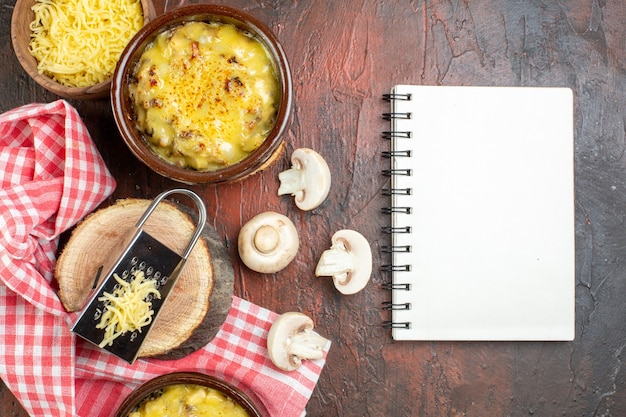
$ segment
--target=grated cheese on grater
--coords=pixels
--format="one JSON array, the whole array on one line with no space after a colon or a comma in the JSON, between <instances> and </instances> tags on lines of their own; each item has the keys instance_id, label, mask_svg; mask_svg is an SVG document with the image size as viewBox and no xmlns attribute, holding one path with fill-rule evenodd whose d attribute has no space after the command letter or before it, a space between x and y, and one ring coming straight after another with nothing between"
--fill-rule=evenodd
<instances>
[{"instance_id":1,"label":"grated cheese on grater","mask_svg":"<svg viewBox=\"0 0 626 417\"><path fill-rule=\"evenodd\" d=\"M157 289L157 283L155 279L148 279L142 270L133 271L133 279L126 281L114 273L114 277L118 284L112 293L104 292L102 297L98 298L99 301L104 301L106 306L104 311L96 328L105 330L105 335L99 346L103 347L112 344L115 339L127 332L141 331L141 328L151 323L154 313L149 297L152 293L156 298L160 298L160 293Z\"/></svg>"}]
</instances>

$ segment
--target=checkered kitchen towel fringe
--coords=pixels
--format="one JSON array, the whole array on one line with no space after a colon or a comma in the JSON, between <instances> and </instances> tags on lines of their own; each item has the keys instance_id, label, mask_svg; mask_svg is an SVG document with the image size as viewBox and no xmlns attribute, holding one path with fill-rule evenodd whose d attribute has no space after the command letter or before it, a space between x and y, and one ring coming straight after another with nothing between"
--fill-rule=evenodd
<instances>
[{"instance_id":1,"label":"checkered kitchen towel fringe","mask_svg":"<svg viewBox=\"0 0 626 417\"><path fill-rule=\"evenodd\" d=\"M213 341L195 353L176 361L140 360L131 365L76 338L69 330L69 318L52 287L52 280L58 236L99 205L113 191L115 184L77 113L67 102L60 100L53 103L28 105L0 115L0 281L0 375L31 416L61 417L88 416L109 417L127 394L142 382L162 374L177 371L198 371L221 377L248 392L252 392L272 416L301 417L326 360L308 361L297 371L285 374L274 367L267 357L265 345L268 331L277 314L236 297L226 320Z\"/></svg>"}]
</instances>

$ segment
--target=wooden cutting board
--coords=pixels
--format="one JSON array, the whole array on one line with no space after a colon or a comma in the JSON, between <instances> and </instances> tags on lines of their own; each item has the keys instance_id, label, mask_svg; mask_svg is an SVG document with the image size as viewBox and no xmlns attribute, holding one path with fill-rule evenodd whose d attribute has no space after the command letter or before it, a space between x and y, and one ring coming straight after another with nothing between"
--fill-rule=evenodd
<instances>
[{"instance_id":1,"label":"wooden cutting board","mask_svg":"<svg viewBox=\"0 0 626 417\"><path fill-rule=\"evenodd\" d=\"M216 231L206 224L200 239L189 256L185 267L153 326L139 353L139 357L150 357L162 359L179 359L206 345L215 335L227 316L232 303L234 272L230 258ZM55 274L59 289L59 296L66 309L71 312L80 310L84 307L98 269L115 250L128 230L134 227L137 221L147 208L151 201L142 199L124 199L111 206L97 211L84 219L74 230L58 258ZM144 230L177 253L183 253L196 227L194 212L185 206L167 201L162 201L144 224Z\"/></svg>"}]
</instances>

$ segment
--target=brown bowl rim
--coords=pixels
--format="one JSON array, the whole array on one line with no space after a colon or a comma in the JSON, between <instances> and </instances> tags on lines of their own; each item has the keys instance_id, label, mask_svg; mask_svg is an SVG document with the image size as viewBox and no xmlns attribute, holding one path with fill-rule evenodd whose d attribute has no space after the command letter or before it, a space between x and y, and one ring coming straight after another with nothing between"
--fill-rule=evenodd
<instances>
[{"instance_id":1,"label":"brown bowl rim","mask_svg":"<svg viewBox=\"0 0 626 417\"><path fill-rule=\"evenodd\" d=\"M111 101L115 122L124 141L132 153L141 161L154 171L163 176L184 183L193 184L229 182L239 180L263 168L270 159L281 147L283 137L289 126L293 96L292 77L287 57L281 44L271 29L263 22L244 11L228 6L208 4L196 4L178 8L160 15L142 28L131 40L123 52L116 68L111 85ZM244 159L236 164L213 171L199 171L178 167L162 159L150 149L144 138L134 126L132 106L124 87L126 81L130 76L130 72L138 60L144 48L160 33L190 21L216 21L234 24L238 27L252 33L265 44L276 62L281 89L281 100L274 127L260 147Z\"/></svg>"},{"instance_id":2,"label":"brown bowl rim","mask_svg":"<svg viewBox=\"0 0 626 417\"><path fill-rule=\"evenodd\" d=\"M181 384L193 384L216 389L220 391L231 398L237 403L243 407L250 417L264 417L265 413L251 400L249 396L240 389L229 383L210 375L197 372L172 372L174 373L165 374L158 376L145 382L131 392L124 400L115 413L115 417L127 417L131 411L151 394L156 391L167 386Z\"/></svg>"},{"instance_id":3,"label":"brown bowl rim","mask_svg":"<svg viewBox=\"0 0 626 417\"><path fill-rule=\"evenodd\" d=\"M29 39L30 35L29 23L34 19L34 13L31 9L34 0L17 0L14 6L11 19L11 39L14 52L20 64L26 73L39 85L48 91L67 99L93 99L104 98L109 94L112 77L106 80L91 86L81 87L69 87L59 83L47 76L38 72L37 67L37 61L20 43L24 38ZM156 14L152 0L140 0L141 5L144 18L144 26L156 16ZM19 12L25 12L32 18L22 20L18 19Z\"/></svg>"}]
</instances>

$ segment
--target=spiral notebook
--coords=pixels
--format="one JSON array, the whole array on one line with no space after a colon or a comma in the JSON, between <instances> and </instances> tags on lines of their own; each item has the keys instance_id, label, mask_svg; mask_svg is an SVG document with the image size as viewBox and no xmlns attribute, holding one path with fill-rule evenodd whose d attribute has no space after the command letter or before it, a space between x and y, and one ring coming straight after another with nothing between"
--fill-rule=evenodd
<instances>
[{"instance_id":1,"label":"spiral notebook","mask_svg":"<svg viewBox=\"0 0 626 417\"><path fill-rule=\"evenodd\" d=\"M383 248L391 254L392 264L383 266L390 276L391 300L384 305L391 311L391 321L385 323L395 340L415 340L570 341L575 335L575 293L573 126L573 94L568 88L430 86L399 85L383 97L390 102L390 112L383 114L392 127L382 136L390 140L390 150L382 153L391 163L383 173L390 176L390 187L384 190L391 203L384 211L391 214L390 245Z\"/></svg>"}]
</instances>

